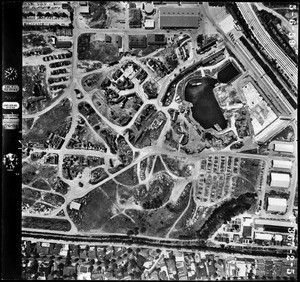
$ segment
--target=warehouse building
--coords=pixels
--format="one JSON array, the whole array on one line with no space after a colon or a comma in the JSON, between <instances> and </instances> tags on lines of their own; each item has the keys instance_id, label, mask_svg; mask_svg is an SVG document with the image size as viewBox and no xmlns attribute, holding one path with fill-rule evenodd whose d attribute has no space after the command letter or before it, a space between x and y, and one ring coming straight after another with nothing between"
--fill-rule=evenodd
<instances>
[{"instance_id":1,"label":"warehouse building","mask_svg":"<svg viewBox=\"0 0 300 282\"><path fill-rule=\"evenodd\" d=\"M198 28L199 26L199 18L200 12L199 8L195 7L194 8L168 7L161 7L159 8L160 14L160 28L165 29L169 29L173 28L184 29Z\"/></svg>"},{"instance_id":2,"label":"warehouse building","mask_svg":"<svg viewBox=\"0 0 300 282\"><path fill-rule=\"evenodd\" d=\"M283 152L293 153L294 151L294 145L289 143L275 143L274 146L274 151Z\"/></svg>"},{"instance_id":3,"label":"warehouse building","mask_svg":"<svg viewBox=\"0 0 300 282\"><path fill-rule=\"evenodd\" d=\"M289 169L293 168L292 167L292 163L291 161L279 160L273 160L273 168Z\"/></svg>"},{"instance_id":4,"label":"warehouse building","mask_svg":"<svg viewBox=\"0 0 300 282\"><path fill-rule=\"evenodd\" d=\"M290 175L286 173L271 173L271 181L270 186L275 187L279 187L288 188L290 185Z\"/></svg>"},{"instance_id":5,"label":"warehouse building","mask_svg":"<svg viewBox=\"0 0 300 282\"><path fill-rule=\"evenodd\" d=\"M287 207L287 200L283 198L273 198L269 197L268 200L268 202L267 211L272 212L285 212Z\"/></svg>"}]
</instances>

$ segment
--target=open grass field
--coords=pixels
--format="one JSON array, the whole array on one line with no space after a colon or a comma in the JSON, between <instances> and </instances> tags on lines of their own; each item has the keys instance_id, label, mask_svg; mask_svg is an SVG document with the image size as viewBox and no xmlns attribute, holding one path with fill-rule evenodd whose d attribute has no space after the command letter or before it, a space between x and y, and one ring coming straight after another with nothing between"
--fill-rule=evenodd
<instances>
[{"instance_id":1,"label":"open grass field","mask_svg":"<svg viewBox=\"0 0 300 282\"><path fill-rule=\"evenodd\" d=\"M135 165L133 166L124 172L115 177L116 181L122 184L130 186L134 186L138 184L137 167L137 165Z\"/></svg>"},{"instance_id":2,"label":"open grass field","mask_svg":"<svg viewBox=\"0 0 300 282\"><path fill-rule=\"evenodd\" d=\"M78 230L85 231L98 230L114 215L113 210L113 204L112 200L105 195L100 189L96 188L87 194L87 195L80 199L76 199L81 203L81 207L79 211L75 210L71 210L69 206L67 207L68 213L70 217L78 229Z\"/></svg>"},{"instance_id":3,"label":"open grass field","mask_svg":"<svg viewBox=\"0 0 300 282\"><path fill-rule=\"evenodd\" d=\"M26 217L23 217L22 222L23 229L24 228L42 229L47 230L64 231L68 231L71 229L71 225L69 221L64 219L58 219L34 217Z\"/></svg>"},{"instance_id":4,"label":"open grass field","mask_svg":"<svg viewBox=\"0 0 300 282\"><path fill-rule=\"evenodd\" d=\"M57 167L44 165L30 164L26 162L23 163L22 172L22 183L27 185L31 183L39 178L42 178L49 179L56 175L58 169Z\"/></svg>"}]
</instances>

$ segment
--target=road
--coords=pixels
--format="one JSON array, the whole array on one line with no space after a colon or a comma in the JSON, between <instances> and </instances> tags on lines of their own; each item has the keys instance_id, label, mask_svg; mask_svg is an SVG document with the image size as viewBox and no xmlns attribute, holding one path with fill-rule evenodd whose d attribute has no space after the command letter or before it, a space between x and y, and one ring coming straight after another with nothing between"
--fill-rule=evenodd
<instances>
[{"instance_id":1,"label":"road","mask_svg":"<svg viewBox=\"0 0 300 282\"><path fill-rule=\"evenodd\" d=\"M253 27L252 30L256 37L261 43L262 45L272 58L276 59L280 64L285 73L290 77L294 85L297 85L298 81L298 71L297 66L277 45L271 38L270 36L264 28L258 18L251 5L251 3L247 2L237 2L237 5L247 23L249 27Z\"/></svg>"}]
</instances>

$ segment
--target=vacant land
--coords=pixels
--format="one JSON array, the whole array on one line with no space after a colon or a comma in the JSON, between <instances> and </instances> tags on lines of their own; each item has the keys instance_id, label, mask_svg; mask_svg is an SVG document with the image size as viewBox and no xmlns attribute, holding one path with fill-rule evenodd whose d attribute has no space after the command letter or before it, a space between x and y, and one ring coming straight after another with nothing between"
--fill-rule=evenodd
<instances>
[{"instance_id":1,"label":"vacant land","mask_svg":"<svg viewBox=\"0 0 300 282\"><path fill-rule=\"evenodd\" d=\"M81 82L84 90L87 92L89 92L97 88L100 88L101 83L103 79L103 75L100 73L92 73L94 74L90 74L83 77Z\"/></svg>"},{"instance_id":2,"label":"vacant land","mask_svg":"<svg viewBox=\"0 0 300 282\"><path fill-rule=\"evenodd\" d=\"M107 43L103 41L98 40L92 41L91 40L92 33L85 33L81 35L80 35L78 39L78 59L81 60L88 60L99 61L105 64L108 64L119 60L121 57L119 53L119 50L117 46L111 43Z\"/></svg>"},{"instance_id":3,"label":"vacant land","mask_svg":"<svg viewBox=\"0 0 300 282\"><path fill-rule=\"evenodd\" d=\"M133 186L137 185L138 183L137 169L137 165L135 165L133 166L124 172L115 177L116 181L124 185Z\"/></svg>"},{"instance_id":4,"label":"vacant land","mask_svg":"<svg viewBox=\"0 0 300 282\"><path fill-rule=\"evenodd\" d=\"M50 193L45 193L42 198L43 201L50 204L55 207L59 207L63 204L64 204L65 201L63 197L62 196Z\"/></svg>"},{"instance_id":5,"label":"vacant land","mask_svg":"<svg viewBox=\"0 0 300 282\"><path fill-rule=\"evenodd\" d=\"M29 118L31 119L22 119L22 134L27 135L25 134L29 134L28 133L31 128L33 124L34 118Z\"/></svg>"},{"instance_id":6,"label":"vacant land","mask_svg":"<svg viewBox=\"0 0 300 282\"><path fill-rule=\"evenodd\" d=\"M71 225L69 221L68 220L60 219L41 218L39 217L29 217L25 216L24 218L23 216L22 224L23 228L29 228L38 229L49 230L64 231L68 231L71 229Z\"/></svg>"},{"instance_id":7,"label":"vacant land","mask_svg":"<svg viewBox=\"0 0 300 282\"><path fill-rule=\"evenodd\" d=\"M275 141L280 141L293 142L295 139L295 134L294 130L292 126L288 126L285 128L271 139L270 141L277 140Z\"/></svg>"},{"instance_id":8,"label":"vacant land","mask_svg":"<svg viewBox=\"0 0 300 282\"><path fill-rule=\"evenodd\" d=\"M141 187L137 187L134 191L134 195L136 199L141 205L145 209L156 209L160 207L168 201L170 197L172 190L174 186L174 181L169 174L165 172L162 172L155 175L154 176L149 183L149 188L145 191L146 190L141 191Z\"/></svg>"},{"instance_id":9,"label":"vacant land","mask_svg":"<svg viewBox=\"0 0 300 282\"><path fill-rule=\"evenodd\" d=\"M112 202L101 190L97 188L90 192L82 198L75 200L80 203L81 203L81 207L79 211L75 210L71 210L68 204L67 210L69 215L71 219L79 230L84 231L89 231L99 229L114 215L112 211Z\"/></svg>"},{"instance_id":10,"label":"vacant land","mask_svg":"<svg viewBox=\"0 0 300 282\"><path fill-rule=\"evenodd\" d=\"M47 40L44 36L44 35L36 33L31 33L26 35L25 34L22 38L22 41L23 47L29 48L30 47L43 47L47 45Z\"/></svg>"},{"instance_id":11,"label":"vacant land","mask_svg":"<svg viewBox=\"0 0 300 282\"><path fill-rule=\"evenodd\" d=\"M156 159L153 171L153 175L154 174L161 171L165 171L165 167L162 161L160 156L157 156Z\"/></svg>"},{"instance_id":12,"label":"vacant land","mask_svg":"<svg viewBox=\"0 0 300 282\"><path fill-rule=\"evenodd\" d=\"M262 169L264 166L264 161L262 161L258 159L250 159L242 158L240 164L240 176L245 179L249 181L255 187L259 184L260 176Z\"/></svg>"},{"instance_id":13,"label":"vacant land","mask_svg":"<svg viewBox=\"0 0 300 282\"><path fill-rule=\"evenodd\" d=\"M169 157L166 155L162 155L162 158L168 169L175 175L181 177L187 177L191 175L191 171L190 169L192 165L193 164L187 163L187 162L185 158L175 157Z\"/></svg>"},{"instance_id":14,"label":"vacant land","mask_svg":"<svg viewBox=\"0 0 300 282\"><path fill-rule=\"evenodd\" d=\"M44 165L46 166L40 165L38 165L30 164L26 162L24 162L22 168L22 183L27 185L38 179L38 178L42 178L49 179L54 176L57 172L57 167L50 166Z\"/></svg>"},{"instance_id":15,"label":"vacant land","mask_svg":"<svg viewBox=\"0 0 300 282\"><path fill-rule=\"evenodd\" d=\"M92 11L88 14L83 14L86 19L89 26L89 27L94 28L101 28L99 29L107 28L107 24L106 24L108 16L107 14L107 10L106 8L107 2L89 1L90 11Z\"/></svg>"},{"instance_id":16,"label":"vacant land","mask_svg":"<svg viewBox=\"0 0 300 282\"><path fill-rule=\"evenodd\" d=\"M56 106L38 118L33 128L32 127L27 135L23 135L23 139L25 142L38 143L44 145L47 140L50 133L55 131L58 128L65 123L70 121L71 117L71 102L67 99L62 101Z\"/></svg>"},{"instance_id":17,"label":"vacant land","mask_svg":"<svg viewBox=\"0 0 300 282\"><path fill-rule=\"evenodd\" d=\"M34 188L36 188L42 190L51 190L51 188L47 182L43 179L42 178L38 178L35 182L33 182L31 186Z\"/></svg>"}]
</instances>

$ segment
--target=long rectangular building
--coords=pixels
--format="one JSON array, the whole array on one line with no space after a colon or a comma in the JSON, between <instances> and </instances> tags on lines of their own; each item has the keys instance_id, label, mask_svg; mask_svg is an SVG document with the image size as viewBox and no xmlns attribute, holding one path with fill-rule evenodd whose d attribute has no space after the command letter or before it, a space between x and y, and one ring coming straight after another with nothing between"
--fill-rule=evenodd
<instances>
[{"instance_id":1,"label":"long rectangular building","mask_svg":"<svg viewBox=\"0 0 300 282\"><path fill-rule=\"evenodd\" d=\"M273 168L289 169L293 168L292 167L292 163L291 161L279 160L273 160Z\"/></svg>"},{"instance_id":2,"label":"long rectangular building","mask_svg":"<svg viewBox=\"0 0 300 282\"><path fill-rule=\"evenodd\" d=\"M268 219L255 219L254 223L257 228L257 225L262 226L266 225L270 225L284 227L294 227L294 225L289 221L276 220Z\"/></svg>"},{"instance_id":3,"label":"long rectangular building","mask_svg":"<svg viewBox=\"0 0 300 282\"><path fill-rule=\"evenodd\" d=\"M199 27L199 23L200 9L197 7L190 8L174 7L161 7L159 8L160 18L160 28L165 29L175 28L178 29L184 29L197 28Z\"/></svg>"},{"instance_id":4,"label":"long rectangular building","mask_svg":"<svg viewBox=\"0 0 300 282\"><path fill-rule=\"evenodd\" d=\"M285 143L275 143L274 146L274 151L284 152L293 153L294 151L294 145L287 142Z\"/></svg>"}]
</instances>

